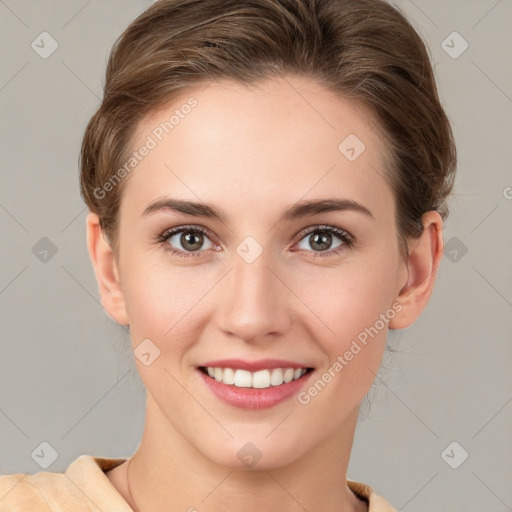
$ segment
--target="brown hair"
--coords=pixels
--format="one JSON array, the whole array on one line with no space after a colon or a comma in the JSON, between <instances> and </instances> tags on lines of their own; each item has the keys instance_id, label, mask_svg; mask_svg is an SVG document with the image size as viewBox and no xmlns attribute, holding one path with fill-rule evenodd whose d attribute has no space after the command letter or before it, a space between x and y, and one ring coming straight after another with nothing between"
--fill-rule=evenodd
<instances>
[{"instance_id":1,"label":"brown hair","mask_svg":"<svg viewBox=\"0 0 512 512\"><path fill-rule=\"evenodd\" d=\"M272 76L289 73L312 77L341 96L361 103L374 115L391 156L384 169L395 195L397 212L396 221L402 255L407 255L407 237L416 238L422 234L422 213L436 209L444 220L449 215L446 200L453 186L456 163L456 150L450 124L440 102L427 48L419 35L399 10L382 0L158 0L134 20L114 44L107 66L103 101L85 129L80 155L81 193L89 209L99 215L102 229L117 256L119 252L118 228L120 199L127 178L122 179L106 193L104 187L129 158L131 140L141 120L193 86L221 77L249 85Z\"/></svg>"}]
</instances>

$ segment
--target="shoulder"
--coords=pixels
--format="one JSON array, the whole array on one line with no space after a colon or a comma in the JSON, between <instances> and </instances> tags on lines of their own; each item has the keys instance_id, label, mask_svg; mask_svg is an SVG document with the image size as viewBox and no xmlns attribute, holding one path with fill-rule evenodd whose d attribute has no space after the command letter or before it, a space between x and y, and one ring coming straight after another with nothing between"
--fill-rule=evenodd
<instances>
[{"instance_id":1,"label":"shoulder","mask_svg":"<svg viewBox=\"0 0 512 512\"><path fill-rule=\"evenodd\" d=\"M355 495L364 501L366 501L368 505L368 512L397 512L397 510L383 497L377 494L369 485L359 482L347 479L347 485L350 490L352 490Z\"/></svg>"},{"instance_id":2,"label":"shoulder","mask_svg":"<svg viewBox=\"0 0 512 512\"><path fill-rule=\"evenodd\" d=\"M33 474L20 473L0 475L0 512L51 512L57 510L65 510L71 512L89 512L98 508L107 511L110 505L116 506L117 511L130 510L110 482L104 472L109 469L121 463L124 459L109 459L82 455L71 464L64 473L44 471Z\"/></svg>"},{"instance_id":3,"label":"shoulder","mask_svg":"<svg viewBox=\"0 0 512 512\"><path fill-rule=\"evenodd\" d=\"M9 512L23 509L20 507L33 507L35 511L43 510L47 510L45 503L41 501L41 497L37 490L29 484L26 480L29 475L18 473L19 474L0 475L0 510L3 512Z\"/></svg>"},{"instance_id":4,"label":"shoulder","mask_svg":"<svg viewBox=\"0 0 512 512\"><path fill-rule=\"evenodd\" d=\"M72 489L72 484L63 473L40 472L36 474L25 474L21 473L5 475L0 475L0 512L19 512L27 510L33 512L48 512L55 510L56 502L55 497L59 496L59 499L76 498L76 492ZM87 511L90 509L86 508L76 508L77 512L82 510Z\"/></svg>"}]
</instances>

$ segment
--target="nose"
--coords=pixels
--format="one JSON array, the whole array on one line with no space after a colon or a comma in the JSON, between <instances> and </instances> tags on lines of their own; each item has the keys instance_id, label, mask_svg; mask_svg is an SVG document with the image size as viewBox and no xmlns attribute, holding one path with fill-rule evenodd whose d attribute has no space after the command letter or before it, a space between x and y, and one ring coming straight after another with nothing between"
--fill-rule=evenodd
<instances>
[{"instance_id":1,"label":"nose","mask_svg":"<svg viewBox=\"0 0 512 512\"><path fill-rule=\"evenodd\" d=\"M219 304L217 310L217 320L219 328L228 336L236 337L250 343L265 343L276 336L285 332L289 329L292 319L289 301L294 297L287 289L284 279L264 250L254 261L249 263L236 253L233 258L233 267L223 282L219 295Z\"/></svg>"}]
</instances>

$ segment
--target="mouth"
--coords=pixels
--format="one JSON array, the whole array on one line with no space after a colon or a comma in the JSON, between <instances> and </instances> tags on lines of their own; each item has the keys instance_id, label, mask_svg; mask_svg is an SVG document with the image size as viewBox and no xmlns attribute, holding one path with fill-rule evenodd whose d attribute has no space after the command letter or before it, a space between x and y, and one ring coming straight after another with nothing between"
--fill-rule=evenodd
<instances>
[{"instance_id":1,"label":"mouth","mask_svg":"<svg viewBox=\"0 0 512 512\"><path fill-rule=\"evenodd\" d=\"M254 372L239 368L223 367L212 367L200 366L196 368L210 379L230 387L235 388L264 389L282 386L302 379L315 370L311 367L293 368L287 367L262 369Z\"/></svg>"}]
</instances>

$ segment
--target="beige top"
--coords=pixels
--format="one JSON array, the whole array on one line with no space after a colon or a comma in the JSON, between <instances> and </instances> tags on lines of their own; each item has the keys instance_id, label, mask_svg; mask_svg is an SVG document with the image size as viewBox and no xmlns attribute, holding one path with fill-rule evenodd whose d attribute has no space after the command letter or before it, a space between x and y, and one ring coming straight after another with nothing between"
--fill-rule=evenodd
<instances>
[{"instance_id":1,"label":"beige top","mask_svg":"<svg viewBox=\"0 0 512 512\"><path fill-rule=\"evenodd\" d=\"M55 511L78 512L88 512L100 510L102 512L134 512L131 508L111 483L105 472L123 463L127 459L113 459L82 455L73 461L64 473L47 472L45 471L34 474L17 473L17 474L0 475L0 512L46 512ZM347 485L358 496L368 502L369 512L398 512L382 497L377 495L370 486L355 481L347 480Z\"/></svg>"}]
</instances>

